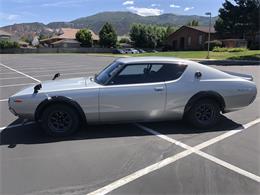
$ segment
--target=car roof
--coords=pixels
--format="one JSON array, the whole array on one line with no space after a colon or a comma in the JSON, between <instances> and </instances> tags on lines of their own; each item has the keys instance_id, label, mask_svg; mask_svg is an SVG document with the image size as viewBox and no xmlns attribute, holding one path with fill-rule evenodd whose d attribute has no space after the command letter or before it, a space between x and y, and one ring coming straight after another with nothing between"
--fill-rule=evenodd
<instances>
[{"instance_id":1,"label":"car roof","mask_svg":"<svg viewBox=\"0 0 260 195\"><path fill-rule=\"evenodd\" d=\"M173 63L194 63L191 61L178 58L170 57L159 57L155 56L153 57L134 57L120 58L115 61L117 61L125 64L132 63L147 63L145 62L152 63L157 63L155 62L166 63L168 62Z\"/></svg>"}]
</instances>

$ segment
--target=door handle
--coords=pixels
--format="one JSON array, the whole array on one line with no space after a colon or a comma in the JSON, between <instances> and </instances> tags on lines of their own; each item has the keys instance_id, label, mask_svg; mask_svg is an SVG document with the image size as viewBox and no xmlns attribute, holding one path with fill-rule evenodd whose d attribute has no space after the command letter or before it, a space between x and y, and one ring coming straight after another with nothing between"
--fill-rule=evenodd
<instances>
[{"instance_id":1,"label":"door handle","mask_svg":"<svg viewBox=\"0 0 260 195\"><path fill-rule=\"evenodd\" d=\"M157 91L163 91L164 89L164 87L155 87L154 90Z\"/></svg>"}]
</instances>

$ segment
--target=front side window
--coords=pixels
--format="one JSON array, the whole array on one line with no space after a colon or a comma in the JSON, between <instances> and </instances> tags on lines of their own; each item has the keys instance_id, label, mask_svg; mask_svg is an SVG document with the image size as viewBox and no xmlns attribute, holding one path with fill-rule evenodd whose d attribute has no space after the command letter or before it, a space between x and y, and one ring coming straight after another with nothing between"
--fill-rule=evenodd
<instances>
[{"instance_id":1,"label":"front side window","mask_svg":"<svg viewBox=\"0 0 260 195\"><path fill-rule=\"evenodd\" d=\"M169 81L178 79L183 73L187 66L186 65L170 64L131 64L125 66L122 71L121 71L116 75L113 77L109 83L109 85L131 84L147 83L151 83Z\"/></svg>"}]
</instances>

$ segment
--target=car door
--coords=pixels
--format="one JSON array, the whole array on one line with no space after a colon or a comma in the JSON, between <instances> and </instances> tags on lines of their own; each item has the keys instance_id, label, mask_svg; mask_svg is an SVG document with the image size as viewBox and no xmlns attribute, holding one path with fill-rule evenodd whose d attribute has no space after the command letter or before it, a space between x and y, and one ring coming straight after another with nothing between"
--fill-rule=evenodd
<instances>
[{"instance_id":1,"label":"car door","mask_svg":"<svg viewBox=\"0 0 260 195\"><path fill-rule=\"evenodd\" d=\"M166 93L166 87L164 82L159 80L155 82L150 74L146 74L152 70L152 65L148 64L128 64L123 67L121 71L110 80L108 84L100 88L99 101L99 114L101 122L113 122L134 121L155 120L160 118L165 109Z\"/></svg>"}]
</instances>

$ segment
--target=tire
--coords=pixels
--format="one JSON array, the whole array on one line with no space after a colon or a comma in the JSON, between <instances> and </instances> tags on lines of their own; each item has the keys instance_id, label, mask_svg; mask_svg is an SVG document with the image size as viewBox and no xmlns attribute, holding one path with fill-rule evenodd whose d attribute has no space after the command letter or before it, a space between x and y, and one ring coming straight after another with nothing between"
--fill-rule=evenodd
<instances>
[{"instance_id":1,"label":"tire","mask_svg":"<svg viewBox=\"0 0 260 195\"><path fill-rule=\"evenodd\" d=\"M198 101L193 105L188 113L188 119L191 124L197 128L203 129L207 129L212 127L219 121L220 117L220 107L218 103L216 101L208 99L203 99Z\"/></svg>"},{"instance_id":2,"label":"tire","mask_svg":"<svg viewBox=\"0 0 260 195\"><path fill-rule=\"evenodd\" d=\"M74 133L79 129L80 125L80 118L77 112L73 107L63 104L55 104L49 106L45 109L44 110L41 116L41 128L45 131L47 135L55 137L63 137L71 135Z\"/></svg>"}]
</instances>

